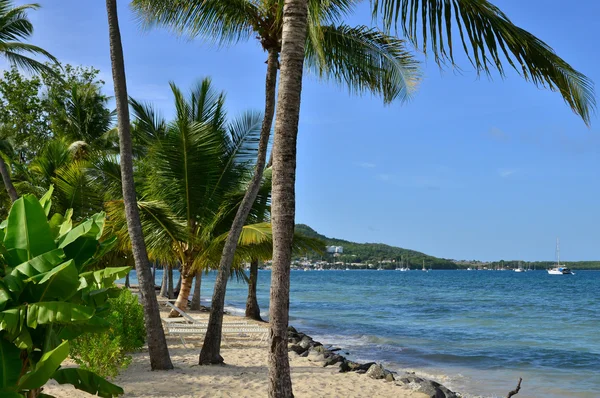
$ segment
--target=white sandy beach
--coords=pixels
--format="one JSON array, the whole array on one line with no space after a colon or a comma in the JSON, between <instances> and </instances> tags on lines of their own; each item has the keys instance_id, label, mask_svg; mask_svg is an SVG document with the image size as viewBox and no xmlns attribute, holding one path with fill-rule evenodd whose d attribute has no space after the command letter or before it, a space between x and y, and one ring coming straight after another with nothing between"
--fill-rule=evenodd
<instances>
[{"instance_id":1,"label":"white sandy beach","mask_svg":"<svg viewBox=\"0 0 600 398\"><path fill-rule=\"evenodd\" d=\"M147 350L133 354L133 360L130 366L113 381L125 390L125 397L232 397L239 398L267 396L267 342L259 343L254 339L243 338L229 339L223 343L221 353L226 362L226 366L197 366L202 338L186 338L186 349L176 336L167 336L170 353L175 369L171 371L158 371L154 372L150 370ZM425 398L429 396L397 385L393 382L372 379L363 374L351 373L338 373L338 366L323 367L321 363L314 363L292 352L290 356L294 393L295 397L366 397ZM78 398L86 395L70 386L61 386L53 382L44 388L44 392L59 398ZM208 319L208 313L194 313L194 317ZM225 322L241 319L239 317L225 316Z\"/></svg>"}]
</instances>

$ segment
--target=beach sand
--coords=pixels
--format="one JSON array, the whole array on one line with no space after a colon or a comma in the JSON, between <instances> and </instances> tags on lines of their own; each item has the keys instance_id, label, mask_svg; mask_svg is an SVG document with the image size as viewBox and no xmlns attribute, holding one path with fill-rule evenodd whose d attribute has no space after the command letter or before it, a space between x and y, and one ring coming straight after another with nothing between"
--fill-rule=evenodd
<instances>
[{"instance_id":1,"label":"beach sand","mask_svg":"<svg viewBox=\"0 0 600 398\"><path fill-rule=\"evenodd\" d=\"M125 390L125 397L233 397L237 398L266 397L268 380L267 357L267 342L259 343L255 338L228 338L223 342L221 354L225 360L226 366L198 366L198 357L202 342L201 338L186 338L186 348L176 336L167 336L169 349L175 370L169 371L150 371L147 349L134 354L131 365L118 376L113 382ZM351 373L339 373L338 366L323 367L321 363L314 363L292 352L290 356L290 361L294 395L298 398L344 397L411 398L425 398L429 396L382 380L374 380L363 374ZM45 387L43 392L59 398L74 398L89 396L70 386L62 386L52 381ZM196 318L208 320L208 313L191 313ZM226 315L224 321L238 321L242 318ZM161 305L162 316L166 316L166 309Z\"/></svg>"}]
</instances>

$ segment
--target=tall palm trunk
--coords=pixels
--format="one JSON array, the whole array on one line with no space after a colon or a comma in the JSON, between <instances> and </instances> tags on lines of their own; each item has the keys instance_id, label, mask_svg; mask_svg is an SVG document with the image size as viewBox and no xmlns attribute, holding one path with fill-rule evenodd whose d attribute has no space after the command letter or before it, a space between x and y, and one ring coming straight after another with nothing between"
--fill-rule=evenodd
<instances>
[{"instance_id":1,"label":"tall palm trunk","mask_svg":"<svg viewBox=\"0 0 600 398\"><path fill-rule=\"evenodd\" d=\"M168 284L168 276L167 265L163 266L163 274L160 292L159 294L160 296L168 298L168 292L167 288Z\"/></svg>"},{"instance_id":2,"label":"tall palm trunk","mask_svg":"<svg viewBox=\"0 0 600 398\"><path fill-rule=\"evenodd\" d=\"M269 367L269 376L268 397L273 398L284 398L293 397L287 346L287 330L289 313L290 268L295 218L295 197L296 147L300 107L307 24L308 0L286 0L284 4L280 79L277 106L277 117L275 127L273 153L272 205L271 210L273 236L273 262L272 267L269 316L270 326L268 363Z\"/></svg>"},{"instance_id":3,"label":"tall palm trunk","mask_svg":"<svg viewBox=\"0 0 600 398\"><path fill-rule=\"evenodd\" d=\"M138 210L133 174L132 143L130 132L130 124L124 62L120 31L118 23L117 7L116 0L106 0L106 4L108 19L111 61L118 121L118 126L123 196L129 235L131 242L144 314L151 369L156 370L164 370L173 368L160 318L158 305L150 268Z\"/></svg>"},{"instance_id":4,"label":"tall palm trunk","mask_svg":"<svg viewBox=\"0 0 600 398\"><path fill-rule=\"evenodd\" d=\"M168 297L169 299L173 299L174 298L173 273L173 267L171 266L169 266L168 273Z\"/></svg>"},{"instance_id":5,"label":"tall palm trunk","mask_svg":"<svg viewBox=\"0 0 600 398\"><path fill-rule=\"evenodd\" d=\"M195 277L194 288L193 296L190 307L191 310L200 310L201 308L201 288L202 276L202 272L197 272Z\"/></svg>"},{"instance_id":6,"label":"tall palm trunk","mask_svg":"<svg viewBox=\"0 0 600 398\"><path fill-rule=\"evenodd\" d=\"M263 321L260 315L260 309L257 300L257 290L258 268L258 260L252 260L250 267L250 278L248 284L248 295L246 304L245 315L248 318L259 321Z\"/></svg>"},{"instance_id":7,"label":"tall palm trunk","mask_svg":"<svg viewBox=\"0 0 600 398\"><path fill-rule=\"evenodd\" d=\"M275 111L275 100L278 63L278 50L270 48L268 54L265 93L265 109L259 143L257 160L253 177L241 203L231 227L223 250L213 294L211 309L207 330L199 359L199 364L214 364L223 362L220 352L223 312L226 288L239 238L246 220L255 201L262 182L262 178L265 165L271 127Z\"/></svg>"},{"instance_id":8,"label":"tall palm trunk","mask_svg":"<svg viewBox=\"0 0 600 398\"><path fill-rule=\"evenodd\" d=\"M12 202L15 202L19 198L11 179L10 174L2 156L0 154L0 173L2 176L3 181L8 194Z\"/></svg>"},{"instance_id":9,"label":"tall palm trunk","mask_svg":"<svg viewBox=\"0 0 600 398\"><path fill-rule=\"evenodd\" d=\"M183 311L187 309L190 292L191 292L194 275L192 272L190 272L191 265L184 264L181 268L180 281L180 285L178 295L175 304L176 307ZM169 314L169 317L178 317L179 313L175 310L173 308Z\"/></svg>"}]
</instances>

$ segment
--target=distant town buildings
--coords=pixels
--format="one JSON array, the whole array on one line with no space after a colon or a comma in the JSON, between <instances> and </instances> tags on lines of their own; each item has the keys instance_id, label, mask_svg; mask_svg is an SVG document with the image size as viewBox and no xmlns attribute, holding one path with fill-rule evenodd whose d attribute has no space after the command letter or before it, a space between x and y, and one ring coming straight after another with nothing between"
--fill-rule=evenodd
<instances>
[{"instance_id":1,"label":"distant town buildings","mask_svg":"<svg viewBox=\"0 0 600 398\"><path fill-rule=\"evenodd\" d=\"M328 253L338 254L342 254L343 252L343 246L327 246L327 248L326 248Z\"/></svg>"}]
</instances>

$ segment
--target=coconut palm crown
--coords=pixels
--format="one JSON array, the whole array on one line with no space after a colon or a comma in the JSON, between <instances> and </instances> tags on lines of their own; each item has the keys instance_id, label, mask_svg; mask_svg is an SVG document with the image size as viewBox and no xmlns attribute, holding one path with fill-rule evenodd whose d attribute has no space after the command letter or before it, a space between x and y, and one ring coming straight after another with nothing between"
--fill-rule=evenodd
<instances>
[{"instance_id":1,"label":"coconut palm crown","mask_svg":"<svg viewBox=\"0 0 600 398\"><path fill-rule=\"evenodd\" d=\"M420 71L418 63L407 50L404 41L367 26L351 27L342 22L359 1L355 0L310 0L310 6L305 65L307 70L321 79L341 84L354 94L372 93L382 97L386 104L396 100L403 101L409 99L414 92L420 79ZM279 53L281 48L283 0L241 0L231 1L209 0L133 0L131 4L144 27L164 26L178 33L192 37L199 37L221 45L226 45L257 38L266 51L273 50Z\"/></svg>"},{"instance_id":2,"label":"coconut palm crown","mask_svg":"<svg viewBox=\"0 0 600 398\"><path fill-rule=\"evenodd\" d=\"M22 42L31 38L33 31L33 26L27 15L27 11L31 10L35 10L41 7L37 4L26 4L15 7L12 0L0 0L0 54L11 64L26 70L38 73L44 71L52 73L52 69L43 63L32 58L28 55L41 55L57 64L57 60L50 53L43 49L34 45Z\"/></svg>"}]
</instances>

